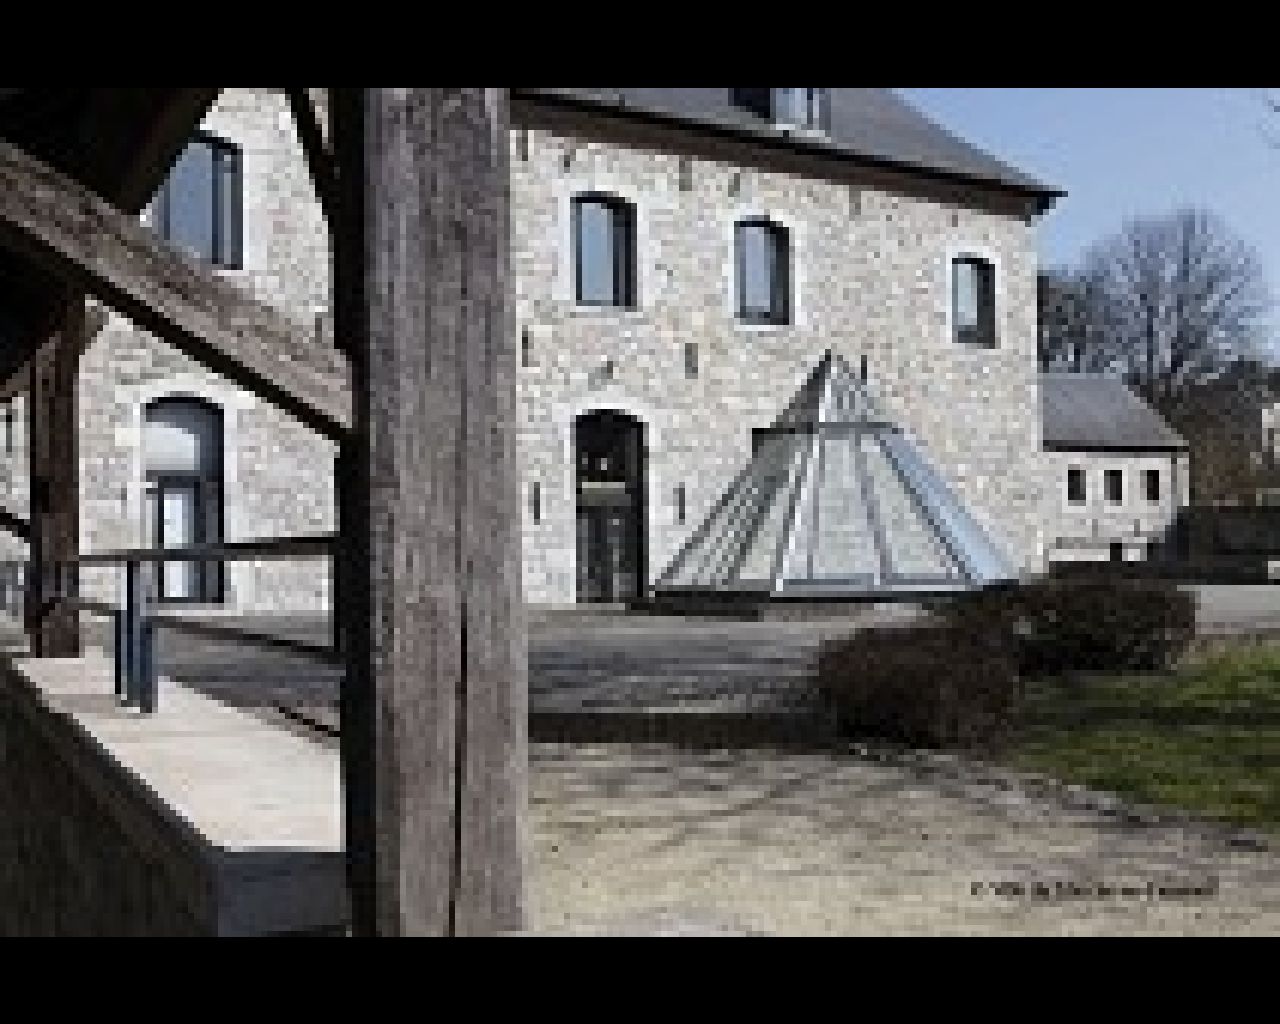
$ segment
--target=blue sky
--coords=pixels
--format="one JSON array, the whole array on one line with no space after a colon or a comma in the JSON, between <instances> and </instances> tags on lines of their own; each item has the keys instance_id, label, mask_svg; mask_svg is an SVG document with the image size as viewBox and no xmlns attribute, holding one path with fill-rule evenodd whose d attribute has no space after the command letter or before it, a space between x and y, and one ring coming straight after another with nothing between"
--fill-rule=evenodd
<instances>
[{"instance_id":1,"label":"blue sky","mask_svg":"<svg viewBox=\"0 0 1280 1024\"><path fill-rule=\"evenodd\" d=\"M1069 193L1039 224L1040 249L1043 262L1072 262L1092 240L1119 228L1126 215L1165 212L1184 203L1202 206L1219 213L1233 230L1258 248L1274 295L1280 299L1280 115L1269 115L1258 89L954 89L932 88L896 90L924 113L976 145ZM1277 143L1270 145L1265 134L1269 127Z\"/></svg>"}]
</instances>

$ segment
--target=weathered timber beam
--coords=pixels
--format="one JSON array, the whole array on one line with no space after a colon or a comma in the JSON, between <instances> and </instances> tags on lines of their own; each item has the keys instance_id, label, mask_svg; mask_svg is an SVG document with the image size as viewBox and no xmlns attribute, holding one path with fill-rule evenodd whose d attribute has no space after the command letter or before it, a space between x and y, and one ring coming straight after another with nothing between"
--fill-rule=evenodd
<instances>
[{"instance_id":1,"label":"weathered timber beam","mask_svg":"<svg viewBox=\"0 0 1280 1024\"><path fill-rule=\"evenodd\" d=\"M77 397L77 364L82 345L79 335L84 328L84 297L73 293L65 297L58 331L33 356L30 369L31 381L27 403L30 504L29 564L33 574L26 591L26 631L35 657L78 657L82 651L78 612L68 595L60 594L58 566L78 558L80 505Z\"/></svg>"},{"instance_id":2,"label":"weathered timber beam","mask_svg":"<svg viewBox=\"0 0 1280 1024\"><path fill-rule=\"evenodd\" d=\"M0 244L70 285L83 289L182 351L298 418L301 422L331 438L340 439L350 421L351 399L345 358L335 349L313 343L309 330L289 321L281 312L174 251L135 218L116 209L84 187L8 143L0 142Z\"/></svg>"},{"instance_id":3,"label":"weathered timber beam","mask_svg":"<svg viewBox=\"0 0 1280 1024\"><path fill-rule=\"evenodd\" d=\"M313 100L307 89L291 88L285 91L313 184L331 232L334 218L334 208L337 201L337 165L331 148L326 144L325 135Z\"/></svg>"},{"instance_id":4,"label":"weathered timber beam","mask_svg":"<svg viewBox=\"0 0 1280 1024\"><path fill-rule=\"evenodd\" d=\"M355 395L355 421L339 460L341 561L338 610L344 619L343 746L353 933L358 935L483 934L522 928L524 912L522 831L527 797L526 632L520 586L520 524L514 442L516 355L509 336L507 97L505 89L366 89L330 106L342 172L334 293L338 329L349 333ZM358 166L364 181L358 188L346 169Z\"/></svg>"}]
</instances>

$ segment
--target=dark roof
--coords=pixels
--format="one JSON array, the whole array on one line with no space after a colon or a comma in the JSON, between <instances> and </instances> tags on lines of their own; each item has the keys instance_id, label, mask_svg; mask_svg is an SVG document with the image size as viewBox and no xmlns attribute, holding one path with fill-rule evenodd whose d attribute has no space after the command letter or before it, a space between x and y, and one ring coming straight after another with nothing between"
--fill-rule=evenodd
<instances>
[{"instance_id":1,"label":"dark roof","mask_svg":"<svg viewBox=\"0 0 1280 1024\"><path fill-rule=\"evenodd\" d=\"M830 132L824 136L779 131L771 122L731 103L729 88L614 88L610 89L528 89L519 91L537 96L716 129L800 148L806 148L898 167L992 184L1040 197L1042 211L1065 193L1045 184L955 136L920 113L890 89L838 88L830 89Z\"/></svg>"},{"instance_id":2,"label":"dark roof","mask_svg":"<svg viewBox=\"0 0 1280 1024\"><path fill-rule=\"evenodd\" d=\"M1041 373L1041 401L1044 445L1047 449L1068 450L1178 450L1188 448L1186 441L1165 422L1163 418L1117 377L1099 373L1059 373Z\"/></svg>"}]
</instances>

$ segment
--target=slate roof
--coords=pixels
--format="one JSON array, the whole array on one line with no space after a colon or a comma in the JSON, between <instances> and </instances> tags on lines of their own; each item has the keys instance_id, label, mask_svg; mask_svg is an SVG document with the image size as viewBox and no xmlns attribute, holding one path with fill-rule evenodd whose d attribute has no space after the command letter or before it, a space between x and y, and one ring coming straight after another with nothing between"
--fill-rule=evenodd
<instances>
[{"instance_id":1,"label":"slate roof","mask_svg":"<svg viewBox=\"0 0 1280 1024\"><path fill-rule=\"evenodd\" d=\"M911 170L921 170L1000 186L1039 197L1041 212L1063 193L957 137L916 110L890 89L838 88L830 89L830 132L825 136L786 132L775 127L772 122L732 104L728 88L612 88L608 89L517 89L525 94L719 130L799 148L812 149Z\"/></svg>"},{"instance_id":2,"label":"slate roof","mask_svg":"<svg viewBox=\"0 0 1280 1024\"><path fill-rule=\"evenodd\" d=\"M1188 447L1187 442L1154 410L1117 377L1099 373L1041 373L1041 400L1044 445L1047 450L1182 450Z\"/></svg>"}]
</instances>

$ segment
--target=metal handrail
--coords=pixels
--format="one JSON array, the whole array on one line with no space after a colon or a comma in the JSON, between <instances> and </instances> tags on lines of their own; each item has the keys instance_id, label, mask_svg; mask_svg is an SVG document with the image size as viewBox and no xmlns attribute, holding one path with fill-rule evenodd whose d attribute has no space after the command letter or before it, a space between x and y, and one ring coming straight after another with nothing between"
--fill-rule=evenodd
<instances>
[{"instance_id":1,"label":"metal handrail","mask_svg":"<svg viewBox=\"0 0 1280 1024\"><path fill-rule=\"evenodd\" d=\"M303 537L275 538L169 548L155 547L93 552L50 564L52 578L41 591L50 591L53 598L81 610L112 617L115 692L124 704L136 706L144 715L155 712L157 700L157 677L154 650L155 626L193 633L228 636L260 647L285 649L329 663L337 661L334 648L286 640L233 627L195 622L152 610L149 595L155 567L170 562L220 562L333 556L338 535L326 534ZM121 565L124 569L120 606L79 598L79 569L83 566ZM14 590L25 596L42 576L31 563L10 563L0 565L0 597L9 611ZM21 579L13 583L14 569L21 567Z\"/></svg>"}]
</instances>

